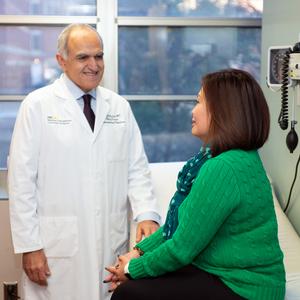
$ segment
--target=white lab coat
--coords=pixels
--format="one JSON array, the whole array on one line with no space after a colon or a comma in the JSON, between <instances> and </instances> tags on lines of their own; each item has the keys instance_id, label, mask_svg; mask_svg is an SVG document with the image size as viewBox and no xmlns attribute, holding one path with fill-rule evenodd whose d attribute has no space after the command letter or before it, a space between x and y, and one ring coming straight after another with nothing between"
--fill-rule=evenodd
<instances>
[{"instance_id":1,"label":"white lab coat","mask_svg":"<svg viewBox=\"0 0 300 300\"><path fill-rule=\"evenodd\" d=\"M61 300L103 300L109 298L108 287L102 282L107 273L103 268L115 262L118 253L123 253L127 250L128 232L128 205L127 196L129 196L134 218L140 214L147 212L157 212L156 202L153 196L147 160L144 153L140 132L127 101L113 92L101 87L97 88L97 110L94 133L90 128L80 107L60 78L51 85L37 90L28 95L21 105L15 126L10 152L9 167L9 197L12 233L14 247L16 254L44 248L52 275L48 278L48 287L40 287L24 276L24 291L26 300Z\"/></svg>"}]
</instances>

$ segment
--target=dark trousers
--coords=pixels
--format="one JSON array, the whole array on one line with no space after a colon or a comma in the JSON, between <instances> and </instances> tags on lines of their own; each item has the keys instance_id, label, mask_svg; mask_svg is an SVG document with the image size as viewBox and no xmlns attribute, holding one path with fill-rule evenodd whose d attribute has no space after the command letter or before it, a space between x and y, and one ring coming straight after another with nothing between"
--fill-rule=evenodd
<instances>
[{"instance_id":1,"label":"dark trousers","mask_svg":"<svg viewBox=\"0 0 300 300\"><path fill-rule=\"evenodd\" d=\"M217 276L210 274L191 265L189 265L179 270L154 278L146 278L135 280L130 280L120 285L114 292L110 300L201 300L238 300L245 299L235 293L222 282Z\"/></svg>"}]
</instances>

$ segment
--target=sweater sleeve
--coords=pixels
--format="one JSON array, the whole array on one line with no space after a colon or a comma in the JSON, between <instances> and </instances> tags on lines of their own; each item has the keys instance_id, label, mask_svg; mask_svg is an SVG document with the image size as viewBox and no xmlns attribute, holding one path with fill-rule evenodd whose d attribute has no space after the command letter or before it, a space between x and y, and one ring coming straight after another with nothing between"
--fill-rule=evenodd
<instances>
[{"instance_id":1,"label":"sweater sleeve","mask_svg":"<svg viewBox=\"0 0 300 300\"><path fill-rule=\"evenodd\" d=\"M133 278L152 277L158 276L168 272L171 272L191 263L205 248L213 239L216 233L230 214L239 203L240 195L239 190L235 176L231 166L217 157L208 161L201 169L194 183L190 193L181 206L179 212L179 224L172 238L161 244L152 251L145 253L142 257L130 260L129 271Z\"/></svg>"}]
</instances>

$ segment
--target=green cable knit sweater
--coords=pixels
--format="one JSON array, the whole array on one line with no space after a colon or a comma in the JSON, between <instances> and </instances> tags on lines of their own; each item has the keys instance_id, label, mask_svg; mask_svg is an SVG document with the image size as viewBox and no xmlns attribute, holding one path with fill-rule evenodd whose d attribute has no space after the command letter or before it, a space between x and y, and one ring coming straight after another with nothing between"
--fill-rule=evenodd
<instances>
[{"instance_id":1,"label":"green cable knit sweater","mask_svg":"<svg viewBox=\"0 0 300 300\"><path fill-rule=\"evenodd\" d=\"M190 193L179 209L179 224L172 238L166 241L162 235L162 227L155 233L138 244L145 253L142 257L131 260L129 264L129 272L134 279L159 276L165 273L174 271L188 264L192 264L208 272L216 275L232 290L246 299L265 300L283 300L285 293L285 274L283 262L283 254L280 248L277 235L277 224L270 185L257 151L230 150L208 160L201 169L193 185Z\"/></svg>"}]
</instances>

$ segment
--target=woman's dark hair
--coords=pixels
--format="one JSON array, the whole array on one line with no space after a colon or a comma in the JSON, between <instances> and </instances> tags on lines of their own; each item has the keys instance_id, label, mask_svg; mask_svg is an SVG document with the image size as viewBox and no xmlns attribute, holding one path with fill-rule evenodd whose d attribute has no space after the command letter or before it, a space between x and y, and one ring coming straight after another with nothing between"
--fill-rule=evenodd
<instances>
[{"instance_id":1,"label":"woman's dark hair","mask_svg":"<svg viewBox=\"0 0 300 300\"><path fill-rule=\"evenodd\" d=\"M209 142L213 155L217 155L225 151L232 149L237 149L250 150L260 148L268 138L270 125L270 116L267 103L263 93L259 85L253 77L245 71L233 69L229 69L207 74L202 80L202 85L208 108L211 115L211 121L209 133Z\"/></svg>"}]
</instances>

